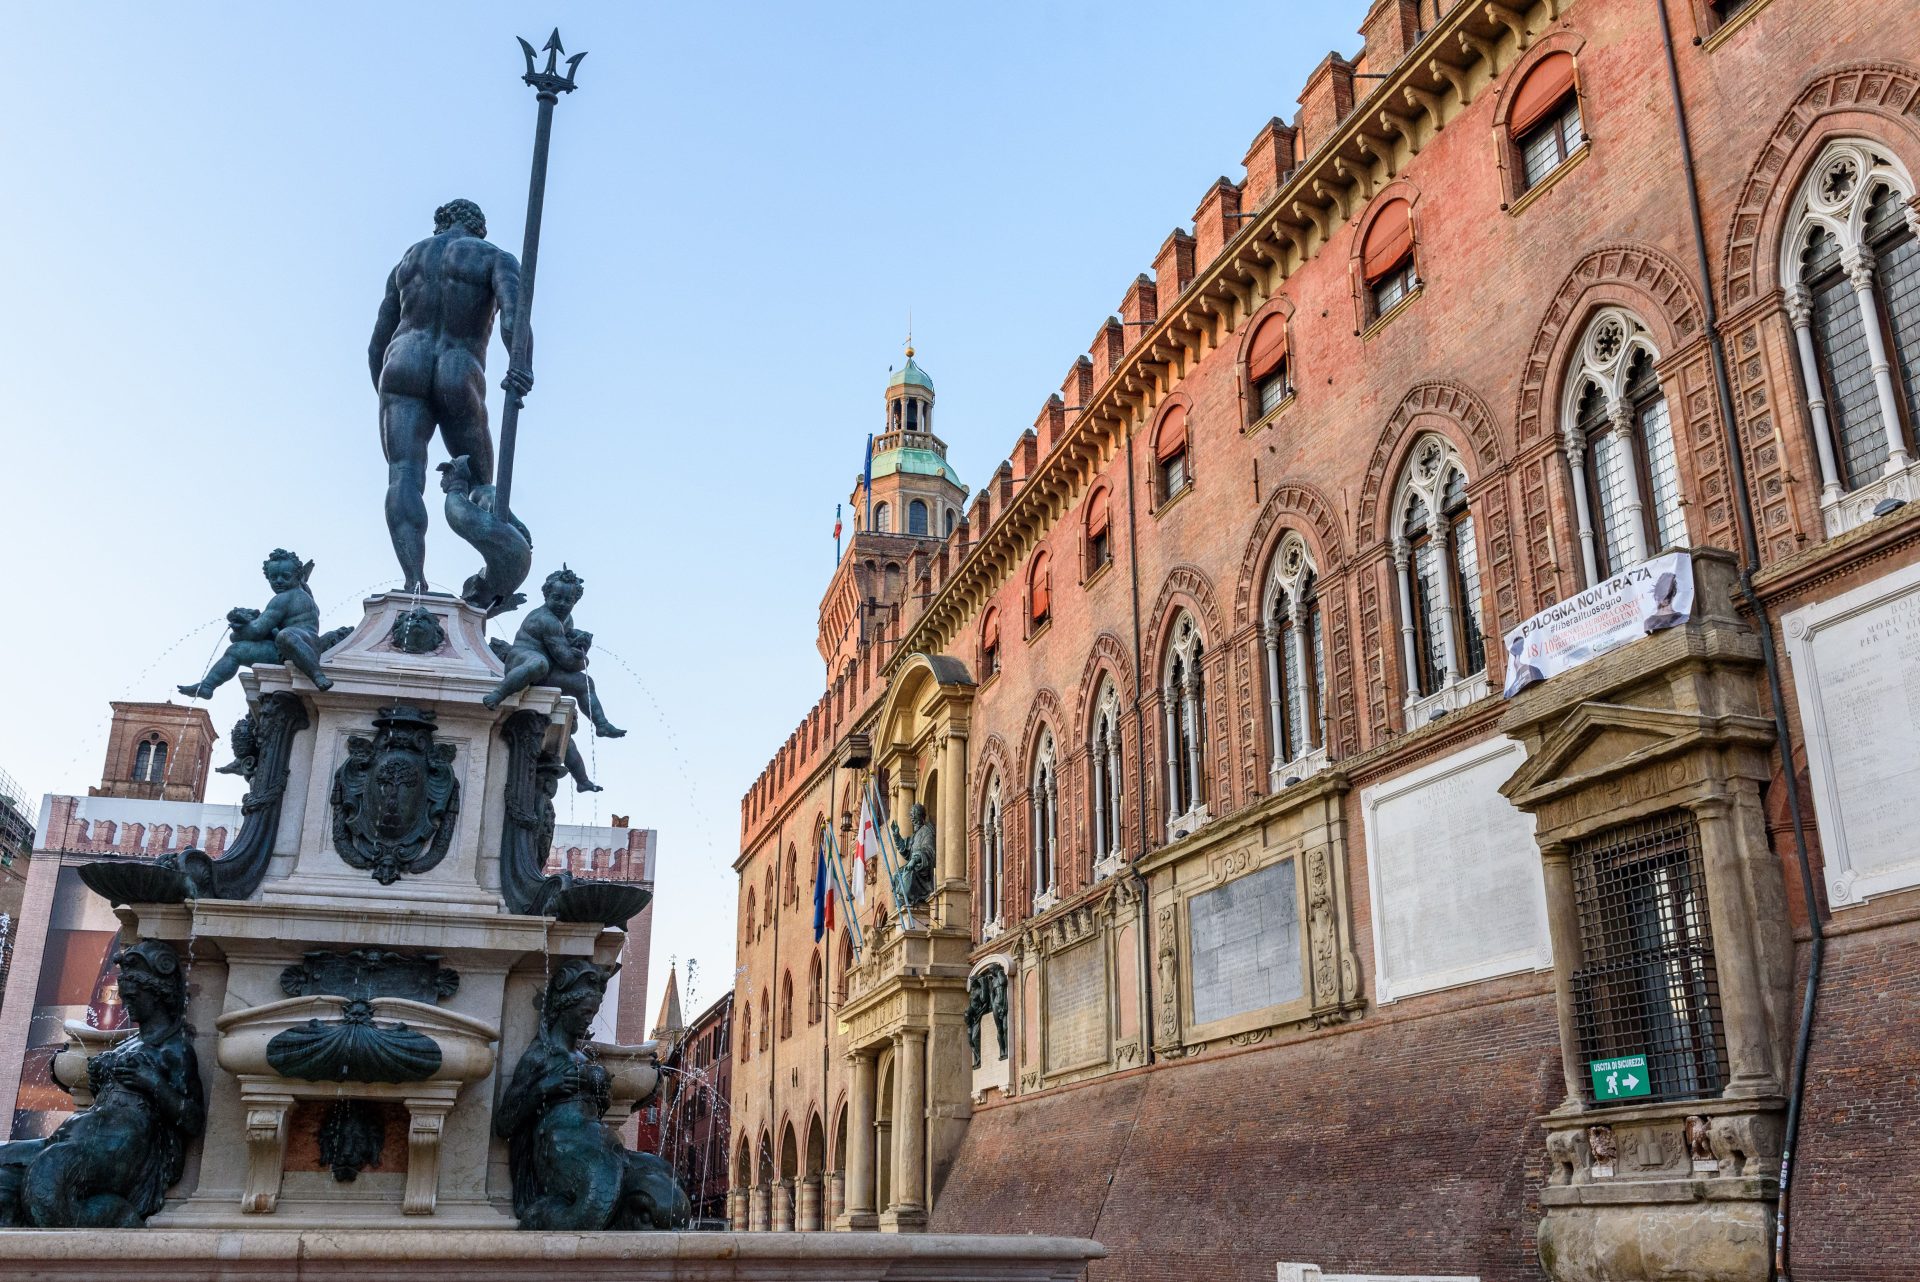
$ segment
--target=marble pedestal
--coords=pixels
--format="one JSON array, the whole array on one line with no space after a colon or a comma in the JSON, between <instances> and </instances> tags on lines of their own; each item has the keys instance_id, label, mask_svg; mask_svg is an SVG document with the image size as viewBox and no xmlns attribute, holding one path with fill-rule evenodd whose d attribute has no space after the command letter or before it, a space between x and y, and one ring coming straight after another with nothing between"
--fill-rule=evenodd
<instances>
[{"instance_id":1,"label":"marble pedestal","mask_svg":"<svg viewBox=\"0 0 1920 1282\"><path fill-rule=\"evenodd\" d=\"M562 754L575 722L574 703L551 688L530 688L491 710L481 703L504 669L487 645L483 617L451 596L386 594L369 599L356 631L323 657L333 688L322 692L291 668L264 665L242 675L251 703L285 691L300 699L308 725L295 734L266 876L249 899L120 906L124 933L175 942L188 962L189 1010L208 1103L208 1124L164 1210L152 1218L144 1244L231 1242L215 1235L168 1235L164 1229L351 1226L362 1229L507 1228L513 1223L506 1146L492 1131L502 1087L537 1029L537 1000L556 961L573 957L613 962L625 937L620 930L509 912L500 895L508 748L499 731L508 716L530 710L545 724L545 750ZM433 744L450 747L458 792L445 854L434 867L386 885L344 860L337 849L332 791L352 738L373 736L375 716L396 704L433 714ZM296 971L314 953L333 959L395 953L440 982L437 989L371 997L374 1026L403 1026L435 1043L439 1066L413 1080L306 1080L282 1075L267 1048L275 1035L311 1025L336 1026L347 1016L348 996L334 992L298 993ZM321 1118L339 1100L356 1101L361 1116L380 1118L380 1156L349 1179L339 1179L323 1155ZM602 1049L614 1077L614 1122L654 1090L657 1073L649 1045ZM443 639L427 653L409 653L396 643L395 621L418 607L433 616Z\"/></svg>"}]
</instances>

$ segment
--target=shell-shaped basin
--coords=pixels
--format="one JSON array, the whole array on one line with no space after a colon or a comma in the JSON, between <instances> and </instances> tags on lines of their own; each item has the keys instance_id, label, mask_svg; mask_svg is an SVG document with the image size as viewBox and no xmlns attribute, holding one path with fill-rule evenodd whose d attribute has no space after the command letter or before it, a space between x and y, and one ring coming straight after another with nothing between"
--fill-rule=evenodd
<instances>
[{"instance_id":1,"label":"shell-shaped basin","mask_svg":"<svg viewBox=\"0 0 1920 1282\"><path fill-rule=\"evenodd\" d=\"M402 1080L469 1083L485 1077L493 1068L499 1030L488 1023L425 1003L398 997L374 997L364 1002L334 994L314 994L281 1000L223 1015L214 1022L219 1035L217 1054L219 1065L235 1075L285 1076L276 1065L291 1063L284 1050L291 1039L311 1038L316 1022L320 1030L332 1030L364 1017L368 1012L350 1007L371 1007L372 1026L377 1030L403 1026L408 1032L403 1041L414 1044L423 1037L439 1051L439 1063L429 1069L431 1056L422 1059L420 1073L403 1075ZM396 1080L393 1075L340 1076L331 1070L323 1077L305 1077L301 1080L363 1081ZM292 1034L276 1051L270 1050L270 1044L281 1034Z\"/></svg>"}]
</instances>

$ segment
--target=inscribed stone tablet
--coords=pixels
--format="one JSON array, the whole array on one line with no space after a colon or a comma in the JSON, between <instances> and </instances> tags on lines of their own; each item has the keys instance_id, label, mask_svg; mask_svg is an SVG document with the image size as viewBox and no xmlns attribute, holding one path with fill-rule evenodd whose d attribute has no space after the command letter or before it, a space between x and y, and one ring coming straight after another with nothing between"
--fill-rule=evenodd
<instances>
[{"instance_id":1,"label":"inscribed stone tablet","mask_svg":"<svg viewBox=\"0 0 1920 1282\"><path fill-rule=\"evenodd\" d=\"M1047 982L1047 1068L1052 1072L1105 1060L1107 1046L1105 969L1099 936L1048 957L1045 967Z\"/></svg>"},{"instance_id":2,"label":"inscribed stone tablet","mask_svg":"<svg viewBox=\"0 0 1920 1282\"><path fill-rule=\"evenodd\" d=\"M1194 1023L1198 1025L1299 1000L1303 993L1299 916L1293 862L1289 858L1190 898L1188 905Z\"/></svg>"},{"instance_id":3,"label":"inscribed stone tablet","mask_svg":"<svg viewBox=\"0 0 1920 1282\"><path fill-rule=\"evenodd\" d=\"M1368 854L1380 1001L1551 964L1540 853L1533 838L1533 818L1515 809L1497 790L1525 760L1525 749L1512 740L1497 737L1362 792Z\"/></svg>"},{"instance_id":4,"label":"inscribed stone tablet","mask_svg":"<svg viewBox=\"0 0 1920 1282\"><path fill-rule=\"evenodd\" d=\"M1913 836L1920 821L1920 566L1911 566L1830 600L1787 615L1786 631L1807 740L1810 773L1831 901L1836 906L1863 902L1868 896L1920 883L1920 845Z\"/></svg>"}]
</instances>

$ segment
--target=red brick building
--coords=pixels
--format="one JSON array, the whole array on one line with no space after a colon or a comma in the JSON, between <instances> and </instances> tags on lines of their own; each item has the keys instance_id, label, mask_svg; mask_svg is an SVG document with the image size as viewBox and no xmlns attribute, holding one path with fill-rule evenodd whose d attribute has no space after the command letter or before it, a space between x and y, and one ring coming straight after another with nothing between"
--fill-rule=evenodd
<instances>
[{"instance_id":1,"label":"red brick building","mask_svg":"<svg viewBox=\"0 0 1920 1282\"><path fill-rule=\"evenodd\" d=\"M1809 0L1566 0L1470 6L1379 0L1363 16L1360 52L1316 67L1291 118L1258 128L1240 181L1219 180L1168 239L950 530L941 507L964 496L931 429L932 383L914 364L890 386L872 496L822 604L818 640L832 683L743 799L732 1219L739 1225L1088 1233L1113 1251L1095 1276L1270 1277L1276 1259L1348 1270L1570 1280L1767 1277L1782 1205L1795 1278L1909 1279L1920 1267L1903 1208L1913 1204L1920 911L1920 742L1920 440L1920 11ZM903 828L917 803L934 829L934 893L907 918L884 887L822 944L811 938L811 871L824 828L847 841L871 784ZM1537 651L1565 633L1521 627L1620 603L1653 612L1644 637L1575 653Z\"/></svg>"},{"instance_id":2,"label":"red brick building","mask_svg":"<svg viewBox=\"0 0 1920 1282\"><path fill-rule=\"evenodd\" d=\"M727 992L684 1027L679 1027L678 992L670 973L668 996L663 1002L663 1015L653 1034L661 1046L664 1073L661 1092L654 1105L659 1119L657 1152L672 1165L691 1202L695 1227L722 1227L726 1222L729 1186L730 1096L733 1063L732 1026L733 993ZM672 1003L672 1019L667 1016L668 1003Z\"/></svg>"}]
</instances>

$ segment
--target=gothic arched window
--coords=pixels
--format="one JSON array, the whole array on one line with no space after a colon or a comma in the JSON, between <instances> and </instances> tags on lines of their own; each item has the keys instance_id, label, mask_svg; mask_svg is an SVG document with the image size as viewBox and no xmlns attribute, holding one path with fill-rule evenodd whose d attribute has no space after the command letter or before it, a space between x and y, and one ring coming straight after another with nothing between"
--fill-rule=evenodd
<instances>
[{"instance_id":1,"label":"gothic arched window","mask_svg":"<svg viewBox=\"0 0 1920 1282\"><path fill-rule=\"evenodd\" d=\"M1456 453L1443 438L1429 435L1414 446L1395 507L1399 519L1393 551L1400 592L1403 650L1409 702L1453 687L1463 679L1485 671L1484 636L1480 620L1481 592L1475 529L1466 494L1466 476Z\"/></svg>"},{"instance_id":2,"label":"gothic arched window","mask_svg":"<svg viewBox=\"0 0 1920 1282\"><path fill-rule=\"evenodd\" d=\"M1095 700L1092 730L1088 746L1093 812L1094 874L1097 880L1111 874L1122 857L1122 799L1120 705L1117 689L1110 677L1103 680Z\"/></svg>"},{"instance_id":3,"label":"gothic arched window","mask_svg":"<svg viewBox=\"0 0 1920 1282\"><path fill-rule=\"evenodd\" d=\"M1844 493L1907 470L1913 457L1912 434L1920 401L1920 211L1912 206L1913 182L1886 149L1860 139L1830 143L1815 164L1795 202L1783 248L1782 274L1808 396L1823 482L1823 506L1834 507Z\"/></svg>"},{"instance_id":4,"label":"gothic arched window","mask_svg":"<svg viewBox=\"0 0 1920 1282\"><path fill-rule=\"evenodd\" d=\"M1289 776L1288 765L1305 758L1325 744L1324 657L1315 569L1301 536L1290 532L1282 538L1270 569L1263 610L1263 638L1265 646L1269 709L1268 725L1271 748L1269 771L1270 788L1277 790Z\"/></svg>"},{"instance_id":5,"label":"gothic arched window","mask_svg":"<svg viewBox=\"0 0 1920 1282\"><path fill-rule=\"evenodd\" d=\"M1163 696L1166 751L1164 764L1167 785L1169 840L1192 830L1205 819L1206 786L1206 694L1203 681L1204 641L1191 617L1182 611L1175 622L1163 669Z\"/></svg>"},{"instance_id":6,"label":"gothic arched window","mask_svg":"<svg viewBox=\"0 0 1920 1282\"><path fill-rule=\"evenodd\" d=\"M981 916L984 938L990 938L998 932L1003 910L1004 846L1004 828L1000 782L997 775L989 780L982 820L981 861Z\"/></svg>"},{"instance_id":7,"label":"gothic arched window","mask_svg":"<svg viewBox=\"0 0 1920 1282\"><path fill-rule=\"evenodd\" d=\"M1563 411L1563 439L1573 480L1577 523L1587 583L1592 584L1666 548L1687 543L1677 462L1667 401L1653 368L1658 357L1641 322L1623 310L1608 307L1595 316L1582 340Z\"/></svg>"},{"instance_id":8,"label":"gothic arched window","mask_svg":"<svg viewBox=\"0 0 1920 1282\"><path fill-rule=\"evenodd\" d=\"M1043 728L1034 758L1030 787L1030 800L1032 843L1032 882L1034 893L1033 912L1043 911L1058 901L1057 816L1057 784L1055 744L1051 731Z\"/></svg>"}]
</instances>

